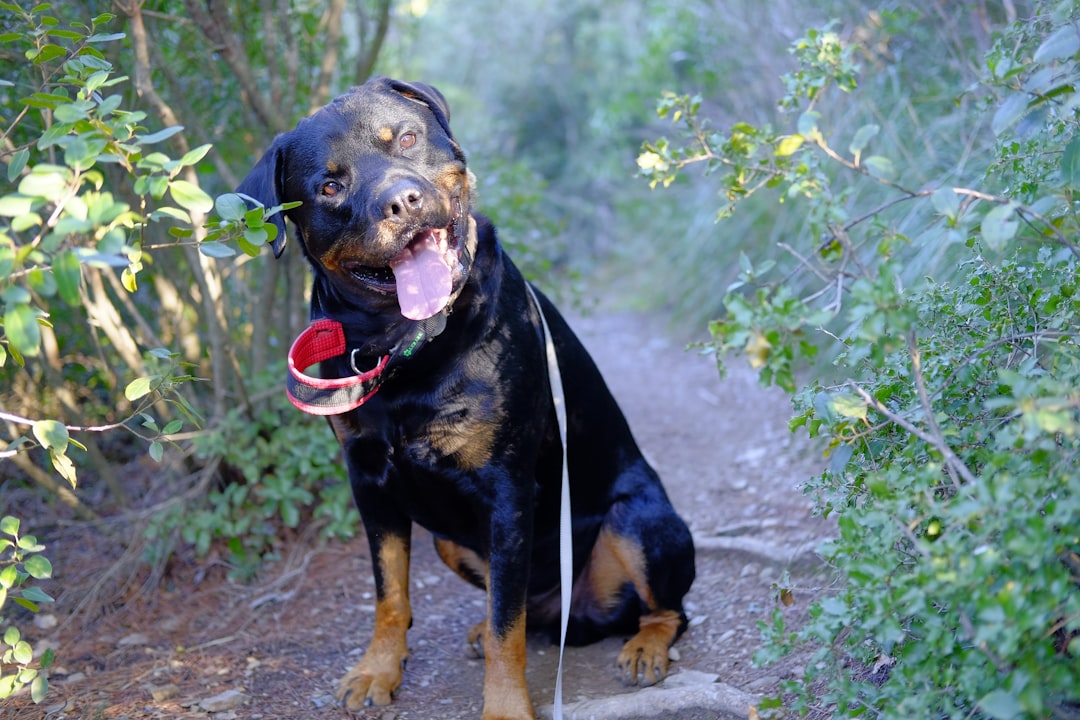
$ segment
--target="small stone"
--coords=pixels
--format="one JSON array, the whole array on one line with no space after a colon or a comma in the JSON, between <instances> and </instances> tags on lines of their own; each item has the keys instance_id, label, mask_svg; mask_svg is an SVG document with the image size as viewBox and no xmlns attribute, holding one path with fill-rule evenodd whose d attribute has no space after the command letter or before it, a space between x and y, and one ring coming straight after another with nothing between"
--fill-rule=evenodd
<instances>
[{"instance_id":1,"label":"small stone","mask_svg":"<svg viewBox=\"0 0 1080 720\"><path fill-rule=\"evenodd\" d=\"M248 700L248 696L240 690L232 689L198 701L198 705L203 711L216 713L229 711L241 706Z\"/></svg>"},{"instance_id":2,"label":"small stone","mask_svg":"<svg viewBox=\"0 0 1080 720\"><path fill-rule=\"evenodd\" d=\"M151 689L151 694L154 701L160 703L177 697L180 693L179 687L172 683Z\"/></svg>"},{"instance_id":3,"label":"small stone","mask_svg":"<svg viewBox=\"0 0 1080 720\"><path fill-rule=\"evenodd\" d=\"M149 639L144 633L132 633L125 636L116 642L117 647L128 647L145 645L149 644Z\"/></svg>"},{"instance_id":4,"label":"small stone","mask_svg":"<svg viewBox=\"0 0 1080 720\"><path fill-rule=\"evenodd\" d=\"M56 627L58 623L56 616L50 613L45 614L39 614L34 616L33 620L33 624L40 629L51 629Z\"/></svg>"}]
</instances>

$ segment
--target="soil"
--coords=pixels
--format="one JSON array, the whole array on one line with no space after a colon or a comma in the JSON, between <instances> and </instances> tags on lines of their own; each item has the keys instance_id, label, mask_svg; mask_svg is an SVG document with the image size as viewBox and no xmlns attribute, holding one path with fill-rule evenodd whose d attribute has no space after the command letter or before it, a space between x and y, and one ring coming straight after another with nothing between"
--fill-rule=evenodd
<instances>
[{"instance_id":1,"label":"soil","mask_svg":"<svg viewBox=\"0 0 1080 720\"><path fill-rule=\"evenodd\" d=\"M426 531L415 529L412 571L414 624L409 636L411 658L393 705L350 714L336 705L333 694L338 678L359 659L371 632L374 603L369 553L362 537L346 543L319 543L304 533L289 540L280 560L251 585L231 583L213 558L169 568L165 576L152 575L131 553L117 558L113 544L85 525L70 523L50 533L50 551L58 576L50 589L60 601L23 630L38 650L53 646L57 656L46 701L35 706L23 695L0 707L0 720L88 718L212 718L216 720L285 718L399 720L480 718L483 664L463 654L465 631L484 616L484 595L454 576L436 557ZM659 316L617 311L597 311L570 319L607 378L648 458L660 472L671 499L698 539L697 579L685 602L691 625L675 647L672 677L695 670L756 697L775 693L780 682L800 672L798 656L761 669L751 659L762 640L757 625L780 606L790 627L828 576L810 549L834 530L810 512L810 501L799 493L797 483L820 469L822 455L786 429L791 409L784 394L762 388L743 360L733 359L727 379L720 380L713 357L685 348L695 333L673 327ZM589 647L568 649L563 681L565 703L635 692L615 679L614 660L624 638L612 638ZM532 699L542 716L551 703L558 650L540 636L529 637L528 672ZM721 717L699 708L679 718ZM779 588L793 590L781 605ZM125 572L138 582L123 582Z\"/></svg>"}]
</instances>

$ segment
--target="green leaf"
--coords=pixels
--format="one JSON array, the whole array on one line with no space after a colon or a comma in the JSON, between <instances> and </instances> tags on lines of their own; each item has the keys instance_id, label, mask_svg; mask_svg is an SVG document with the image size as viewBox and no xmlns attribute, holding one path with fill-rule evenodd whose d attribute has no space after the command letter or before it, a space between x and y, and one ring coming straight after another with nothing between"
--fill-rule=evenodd
<instances>
[{"instance_id":1,"label":"green leaf","mask_svg":"<svg viewBox=\"0 0 1080 720\"><path fill-rule=\"evenodd\" d=\"M227 193L217 197L215 201L215 210L220 218L224 220L237 221L243 219L248 209L246 204L236 193ZM262 210L258 208L260 220L262 215Z\"/></svg>"},{"instance_id":2,"label":"green leaf","mask_svg":"<svg viewBox=\"0 0 1080 720\"><path fill-rule=\"evenodd\" d=\"M164 448L161 442L154 440L149 447L149 453L152 459L160 463L163 458Z\"/></svg>"},{"instance_id":3,"label":"green leaf","mask_svg":"<svg viewBox=\"0 0 1080 720\"><path fill-rule=\"evenodd\" d=\"M1070 23L1055 31L1045 38L1032 57L1035 63L1044 64L1058 60L1063 60L1074 56L1080 49L1080 38L1075 27Z\"/></svg>"},{"instance_id":4,"label":"green leaf","mask_svg":"<svg viewBox=\"0 0 1080 720\"><path fill-rule=\"evenodd\" d=\"M38 674L31 683L31 698L34 703L39 704L45 699L48 691L48 682L45 674Z\"/></svg>"},{"instance_id":5,"label":"green leaf","mask_svg":"<svg viewBox=\"0 0 1080 720\"><path fill-rule=\"evenodd\" d=\"M813 137L818 132L818 122L821 117L821 113L817 111L807 111L799 117L797 125L798 133L806 137Z\"/></svg>"},{"instance_id":6,"label":"green leaf","mask_svg":"<svg viewBox=\"0 0 1080 720\"><path fill-rule=\"evenodd\" d=\"M0 569L0 587L7 589L14 587L18 580L18 572L15 565L8 565Z\"/></svg>"},{"instance_id":7,"label":"green leaf","mask_svg":"<svg viewBox=\"0 0 1080 720\"><path fill-rule=\"evenodd\" d=\"M30 576L36 579L44 579L52 577L52 566L50 561L45 557L41 555L33 555L24 561L24 569Z\"/></svg>"},{"instance_id":8,"label":"green leaf","mask_svg":"<svg viewBox=\"0 0 1080 720\"><path fill-rule=\"evenodd\" d=\"M1020 223L1014 219L1015 213L1015 207L1013 203L1005 203L997 206L988 212L984 218L981 225L982 237L988 248L1000 253L1004 247L1017 233Z\"/></svg>"},{"instance_id":9,"label":"green leaf","mask_svg":"<svg viewBox=\"0 0 1080 720\"><path fill-rule=\"evenodd\" d=\"M33 423L33 434L41 444L45 448L54 450L62 454L66 451L69 439L69 432L65 425L55 420L41 420Z\"/></svg>"},{"instance_id":10,"label":"green leaf","mask_svg":"<svg viewBox=\"0 0 1080 720\"><path fill-rule=\"evenodd\" d=\"M931 196L931 202L936 211L942 215L951 219L955 219L959 213L960 203L959 197L951 188L943 187L936 191Z\"/></svg>"},{"instance_id":11,"label":"green leaf","mask_svg":"<svg viewBox=\"0 0 1080 720\"><path fill-rule=\"evenodd\" d=\"M1080 187L1080 138L1074 138L1065 148L1062 154L1061 167L1060 169L1062 181L1066 186L1074 188Z\"/></svg>"},{"instance_id":12,"label":"green leaf","mask_svg":"<svg viewBox=\"0 0 1080 720\"><path fill-rule=\"evenodd\" d=\"M183 131L184 126L172 126L156 132L146 135L138 135L135 137L136 141L142 144L155 144L163 141Z\"/></svg>"},{"instance_id":13,"label":"green leaf","mask_svg":"<svg viewBox=\"0 0 1080 720\"><path fill-rule=\"evenodd\" d=\"M0 521L0 532L11 536L15 536L18 534L20 526L20 521L18 518L11 516L4 516Z\"/></svg>"},{"instance_id":14,"label":"green leaf","mask_svg":"<svg viewBox=\"0 0 1080 720\"><path fill-rule=\"evenodd\" d=\"M53 263L53 272L57 285L57 289L62 300L69 305L75 307L81 304L80 288L82 276L82 268L77 255L71 250L67 250L56 257Z\"/></svg>"},{"instance_id":15,"label":"green leaf","mask_svg":"<svg viewBox=\"0 0 1080 720\"><path fill-rule=\"evenodd\" d=\"M54 598L53 598L39 588L31 586L23 589L21 592L23 598L36 603L45 603L54 602Z\"/></svg>"},{"instance_id":16,"label":"green leaf","mask_svg":"<svg viewBox=\"0 0 1080 720\"><path fill-rule=\"evenodd\" d=\"M859 156L869 143L880 131L880 126L873 124L868 124L861 127L856 133L849 147L849 152L854 156Z\"/></svg>"},{"instance_id":17,"label":"green leaf","mask_svg":"<svg viewBox=\"0 0 1080 720\"><path fill-rule=\"evenodd\" d=\"M232 248L220 242L203 242L199 244L199 251L208 257L215 258L226 258L236 256L236 251Z\"/></svg>"},{"instance_id":18,"label":"green leaf","mask_svg":"<svg viewBox=\"0 0 1080 720\"><path fill-rule=\"evenodd\" d=\"M1028 96L1018 93L1014 93L1005 100L995 113L991 123L991 128L995 136L999 136L1028 111Z\"/></svg>"},{"instance_id":19,"label":"green leaf","mask_svg":"<svg viewBox=\"0 0 1080 720\"><path fill-rule=\"evenodd\" d=\"M149 377L140 377L130 382L125 389L125 397L130 401L134 401L150 393L151 389L152 383L158 376L151 376Z\"/></svg>"},{"instance_id":20,"label":"green leaf","mask_svg":"<svg viewBox=\"0 0 1080 720\"><path fill-rule=\"evenodd\" d=\"M188 211L200 213L209 213L214 207L214 200L198 186L184 180L172 180L169 185L170 192L174 200Z\"/></svg>"},{"instance_id":21,"label":"green leaf","mask_svg":"<svg viewBox=\"0 0 1080 720\"><path fill-rule=\"evenodd\" d=\"M893 179L896 175L896 171L892 161L888 158L881 156L871 156L863 159L862 164L873 176L884 179Z\"/></svg>"},{"instance_id":22,"label":"green leaf","mask_svg":"<svg viewBox=\"0 0 1080 720\"><path fill-rule=\"evenodd\" d=\"M179 162L180 166L189 166L194 165L203 159L212 147L212 144L205 144L190 150L182 156Z\"/></svg>"},{"instance_id":23,"label":"green leaf","mask_svg":"<svg viewBox=\"0 0 1080 720\"><path fill-rule=\"evenodd\" d=\"M29 156L29 150L24 148L14 153L8 164L7 173L7 178L9 182L14 183L25 167Z\"/></svg>"},{"instance_id":24,"label":"green leaf","mask_svg":"<svg viewBox=\"0 0 1080 720\"><path fill-rule=\"evenodd\" d=\"M36 312L27 304L18 304L8 306L4 314L4 331L11 346L22 355L28 357L37 357L40 352L40 346L41 334Z\"/></svg>"},{"instance_id":25,"label":"green leaf","mask_svg":"<svg viewBox=\"0 0 1080 720\"><path fill-rule=\"evenodd\" d=\"M978 706L991 717L997 720L1012 720L1020 716L1023 712L1023 708L1017 698L1005 690L998 689L990 692L979 701Z\"/></svg>"}]
</instances>

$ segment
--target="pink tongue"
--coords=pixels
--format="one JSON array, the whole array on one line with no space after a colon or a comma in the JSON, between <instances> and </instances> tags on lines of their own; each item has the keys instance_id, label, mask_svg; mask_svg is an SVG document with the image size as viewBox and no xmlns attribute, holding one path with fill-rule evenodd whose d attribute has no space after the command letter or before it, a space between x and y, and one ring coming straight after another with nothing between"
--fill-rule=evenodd
<instances>
[{"instance_id":1,"label":"pink tongue","mask_svg":"<svg viewBox=\"0 0 1080 720\"><path fill-rule=\"evenodd\" d=\"M398 299L402 315L412 320L423 320L436 314L447 305L452 288L451 269L444 261L438 247L438 240L435 233L427 233L390 262L396 281Z\"/></svg>"}]
</instances>

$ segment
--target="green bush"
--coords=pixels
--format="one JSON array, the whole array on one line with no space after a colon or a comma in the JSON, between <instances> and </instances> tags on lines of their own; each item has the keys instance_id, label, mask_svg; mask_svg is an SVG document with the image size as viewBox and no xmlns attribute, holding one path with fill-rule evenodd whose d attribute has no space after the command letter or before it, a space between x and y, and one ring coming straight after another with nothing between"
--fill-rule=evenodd
<instances>
[{"instance_id":1,"label":"green bush","mask_svg":"<svg viewBox=\"0 0 1080 720\"><path fill-rule=\"evenodd\" d=\"M32 534L20 534L20 520L11 516L5 516L0 521L0 612L4 611L8 600L31 612L38 612L41 603L53 602L53 598L28 581L46 579L52 577L52 564L41 552L45 549ZM43 652L37 667L32 667L34 656L33 646L24 639L17 625L0 615L0 629L2 636L0 647L0 701L28 685L34 702L41 702L48 690L47 670L52 664L54 655L51 648Z\"/></svg>"},{"instance_id":2,"label":"green bush","mask_svg":"<svg viewBox=\"0 0 1080 720\"><path fill-rule=\"evenodd\" d=\"M271 396L253 420L242 410L231 410L219 426L195 439L195 454L203 463L219 462L217 475L223 479L220 487L210 491L205 499L172 508L147 526L151 562L159 562L172 553L179 539L193 547L197 556L206 555L212 547L220 546L227 551L230 578L251 579L266 560L276 558L284 534L314 521L322 538L349 539L361 527L335 436L323 422L318 422L296 410L287 400L279 381L285 371L282 365L252 383Z\"/></svg>"},{"instance_id":3,"label":"green bush","mask_svg":"<svg viewBox=\"0 0 1080 720\"><path fill-rule=\"evenodd\" d=\"M825 709L839 717L1012 719L1074 716L1080 699L1080 352L1080 243L1074 196L1080 188L1080 36L1076 3L1065 1L1011 27L987 55L987 77L980 90L995 137L968 139L991 159L985 175L958 182L956 168L909 189L911 179L925 179L927 168L906 166L874 122L834 133L837 117L861 115L856 52L831 27L811 32L792 47L800 68L785 78L790 127L780 131L743 122L718 131L700 117L698 99L668 95L658 108L687 138L646 144L638 164L653 186L668 186L685 167L701 163L722 187L721 219L738 212L747 197L779 189L786 213L800 212L809 231L786 240L791 260L785 264L744 258L740 276L724 295L725 315L711 325L718 361L740 352L770 381L792 391L797 411L791 425L826 441L830 467L804 485L821 515L835 519L840 535L821 549L841 582L811 606L806 624L792 629L781 606L762 627L767 642L756 658L765 664L799 647L811 652L805 676L759 706L761 714ZM942 106L914 106L924 127ZM808 369L819 379L799 388ZM942 144L938 156L960 151Z\"/></svg>"}]
</instances>

